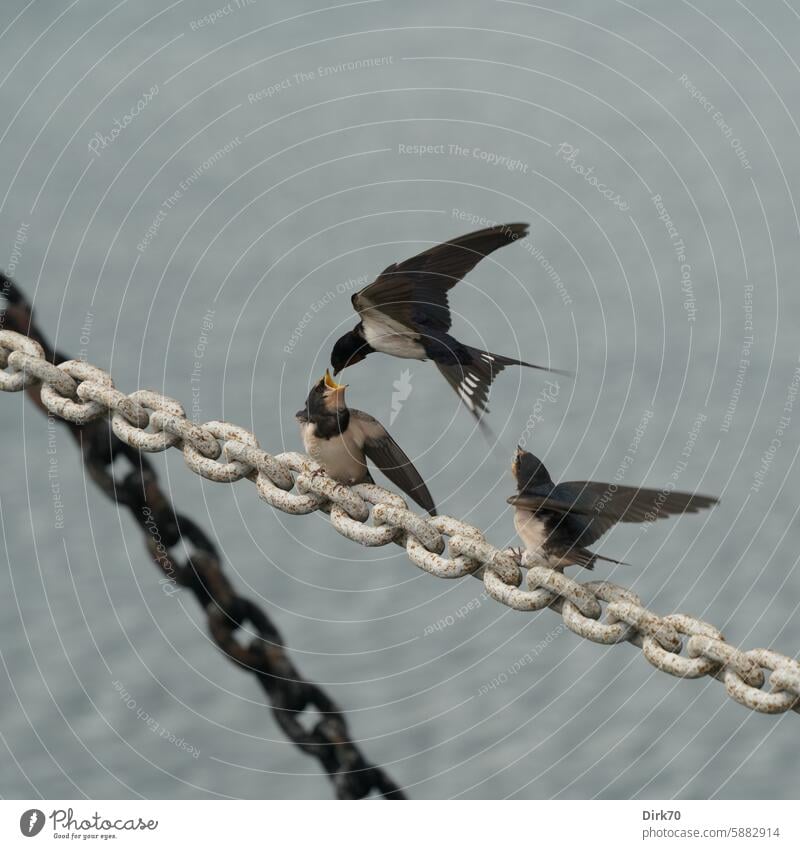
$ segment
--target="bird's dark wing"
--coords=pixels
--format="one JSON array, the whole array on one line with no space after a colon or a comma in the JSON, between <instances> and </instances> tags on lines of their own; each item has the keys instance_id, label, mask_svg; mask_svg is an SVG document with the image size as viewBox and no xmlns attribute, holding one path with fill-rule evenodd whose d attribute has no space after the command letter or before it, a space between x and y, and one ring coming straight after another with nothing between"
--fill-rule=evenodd
<instances>
[{"instance_id":1,"label":"bird's dark wing","mask_svg":"<svg viewBox=\"0 0 800 849\"><path fill-rule=\"evenodd\" d=\"M543 510L550 511L561 516L565 526L577 536L581 545L591 545L618 522L631 523L649 522L672 515L697 512L717 504L717 499L709 496L684 492L647 489L597 482L576 481L558 484L545 494L524 493L508 498L509 503L532 511Z\"/></svg>"},{"instance_id":2,"label":"bird's dark wing","mask_svg":"<svg viewBox=\"0 0 800 849\"><path fill-rule=\"evenodd\" d=\"M432 497L425 483L409 458L386 430L381 423L371 416L359 410L350 409L351 425L356 424L361 430L364 436L364 453L378 468L382 473L420 506L432 515L436 515L436 508Z\"/></svg>"},{"instance_id":3,"label":"bird's dark wing","mask_svg":"<svg viewBox=\"0 0 800 849\"><path fill-rule=\"evenodd\" d=\"M377 309L409 328L416 329L420 325L436 330L447 331L452 326L447 292L486 256L500 248L528 234L528 224L514 223L486 228L433 247L411 258L387 267L375 281L352 296L352 304L363 317L371 310Z\"/></svg>"}]
</instances>

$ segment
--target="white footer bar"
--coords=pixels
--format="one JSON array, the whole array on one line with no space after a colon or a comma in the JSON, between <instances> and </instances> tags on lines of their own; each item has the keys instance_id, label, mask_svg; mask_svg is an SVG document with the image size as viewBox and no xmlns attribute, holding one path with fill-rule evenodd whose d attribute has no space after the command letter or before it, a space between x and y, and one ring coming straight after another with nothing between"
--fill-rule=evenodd
<instances>
[{"instance_id":1,"label":"white footer bar","mask_svg":"<svg viewBox=\"0 0 800 849\"><path fill-rule=\"evenodd\" d=\"M702 845L718 847L800 846L800 802L752 801L534 801L458 801L341 803L333 801L128 801L124 800L84 801L0 800L0 847L71 843L161 847L203 847L214 844L226 849L255 846L285 849L348 849L365 846L382 849L400 846L409 849L481 847L495 849L501 844L546 849L586 846L595 849L649 845L663 847Z\"/></svg>"}]
</instances>

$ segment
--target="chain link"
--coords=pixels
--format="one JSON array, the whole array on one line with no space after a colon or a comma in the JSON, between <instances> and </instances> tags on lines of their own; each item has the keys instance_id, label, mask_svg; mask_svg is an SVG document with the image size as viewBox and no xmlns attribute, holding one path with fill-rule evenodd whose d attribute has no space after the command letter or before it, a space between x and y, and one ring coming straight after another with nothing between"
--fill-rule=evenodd
<instances>
[{"instance_id":1,"label":"chain link","mask_svg":"<svg viewBox=\"0 0 800 849\"><path fill-rule=\"evenodd\" d=\"M577 634L597 643L609 645L629 641L633 642L637 635L636 629L627 623L619 621L604 622L584 616L572 601L566 600L562 609L562 616L567 627ZM594 594L596 598L610 604L614 602L626 602L636 605L642 604L640 598L633 592L610 582L592 581L583 584L584 589Z\"/></svg>"},{"instance_id":2,"label":"chain link","mask_svg":"<svg viewBox=\"0 0 800 849\"><path fill-rule=\"evenodd\" d=\"M720 668L720 662L707 656L698 655L697 657L685 658L662 647L653 637L648 635L643 638L642 651L647 660L657 668L677 677L696 678L716 674ZM678 633L690 636L703 636L718 641L724 641L723 636L716 628L701 620L682 614L674 614L663 617L662 621L673 627Z\"/></svg>"},{"instance_id":3,"label":"chain link","mask_svg":"<svg viewBox=\"0 0 800 849\"><path fill-rule=\"evenodd\" d=\"M258 449L257 438L250 432L238 426L223 422L212 421L204 424L204 428L216 439L225 441L220 453L225 456L227 463L204 455L192 444L186 443L183 447L184 460L189 468L202 477L216 482L231 483L242 479L253 473L255 467L245 461L228 458L228 446L232 441Z\"/></svg>"},{"instance_id":4,"label":"chain link","mask_svg":"<svg viewBox=\"0 0 800 849\"><path fill-rule=\"evenodd\" d=\"M42 346L25 335L6 330L0 330L0 391L13 392L19 391L36 382L35 376L24 370L15 369L7 370L10 358L14 352L21 352L35 358L44 359L44 352Z\"/></svg>"},{"instance_id":5,"label":"chain link","mask_svg":"<svg viewBox=\"0 0 800 849\"><path fill-rule=\"evenodd\" d=\"M111 377L105 371L71 360L56 368L45 361L43 347L22 334L6 330L0 332L0 391L16 391L35 382L42 382L41 401L50 412L78 426L101 414L110 414L115 436L132 449L155 453L174 446L182 450L189 468L206 478L227 483L244 478L255 482L259 497L280 511L298 515L321 510L330 514L332 528L345 537L366 546L402 545L413 564L437 577L450 579L472 574L482 578L489 596L515 610L534 611L548 607L560 613L568 629L594 642L605 644L627 642L640 647L646 659L657 669L684 678L709 676L722 680L729 696L739 703L762 713L800 712L800 662L765 648L744 652L724 641L721 633L709 624L685 614L659 615L647 609L632 591L608 582L577 582L526 552L520 564L512 552L491 546L479 529L448 516L428 517L413 513L400 496L376 485L345 486L329 478L309 457L291 451L274 457L261 450L253 434L227 422L189 423L179 401L143 389L126 396L114 389ZM769 669L772 692L764 691L764 669ZM680 635L688 636L688 658L679 655L684 645ZM525 567L528 590L519 589ZM606 603L606 622L601 622L602 602ZM371 513L374 526L366 524Z\"/></svg>"}]
</instances>

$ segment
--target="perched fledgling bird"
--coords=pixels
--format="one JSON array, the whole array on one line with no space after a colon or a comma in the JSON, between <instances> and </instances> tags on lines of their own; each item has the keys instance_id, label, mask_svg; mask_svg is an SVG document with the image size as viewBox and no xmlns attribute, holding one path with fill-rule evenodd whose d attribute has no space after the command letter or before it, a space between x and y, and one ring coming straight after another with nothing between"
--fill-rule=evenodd
<instances>
[{"instance_id":1,"label":"perched fledgling bird","mask_svg":"<svg viewBox=\"0 0 800 849\"><path fill-rule=\"evenodd\" d=\"M718 503L716 498L683 492L646 489L596 482L585 481L554 483L545 467L538 458L518 447L511 471L517 483L518 493L506 500L515 507L514 521L517 532L527 549L536 551L546 557L554 569L576 564L592 570L597 559L618 564L622 562L591 552L585 547L597 541L618 522L641 523L681 513L694 513Z\"/></svg>"},{"instance_id":2,"label":"perched fledgling bird","mask_svg":"<svg viewBox=\"0 0 800 849\"><path fill-rule=\"evenodd\" d=\"M521 222L490 227L433 247L403 262L390 265L370 284L353 295L351 301L361 319L355 328L338 339L330 356L334 375L360 361L376 350L400 358L434 361L442 374L477 419L486 411L489 388L493 380L506 366L515 365L546 370L552 369L477 349L461 343L449 334L451 319L447 293L483 258L494 251L528 234L528 225Z\"/></svg>"},{"instance_id":3,"label":"perched fledgling bird","mask_svg":"<svg viewBox=\"0 0 800 849\"><path fill-rule=\"evenodd\" d=\"M325 375L311 389L304 408L295 414L300 424L303 442L307 454L318 463L331 478L348 485L373 482L367 466L367 459L371 460L382 473L420 506L435 517L436 511L433 499L425 483L411 461L382 425L373 417L362 411L348 408L344 398L346 385L336 383L326 369Z\"/></svg>"}]
</instances>

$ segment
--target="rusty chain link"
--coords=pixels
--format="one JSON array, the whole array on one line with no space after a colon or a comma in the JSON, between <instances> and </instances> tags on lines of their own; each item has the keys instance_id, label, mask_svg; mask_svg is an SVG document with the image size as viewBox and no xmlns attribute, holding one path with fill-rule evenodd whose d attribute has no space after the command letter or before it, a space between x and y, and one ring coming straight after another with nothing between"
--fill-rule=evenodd
<instances>
[{"instance_id":1,"label":"rusty chain link","mask_svg":"<svg viewBox=\"0 0 800 849\"><path fill-rule=\"evenodd\" d=\"M170 445L181 445L188 467L211 480L263 479L284 496L294 483L289 464L280 464L257 447L256 437L233 425L211 422L200 428L187 423L179 403L152 392L120 393L106 372L51 350L33 321L31 308L15 284L0 273L1 293L9 305L0 315L0 389L11 392L26 388L38 406L65 421L81 449L87 472L110 499L127 507L142 530L150 557L166 578L192 593L207 616L209 633L219 648L233 662L254 675L269 700L274 718L283 732L300 750L316 759L332 781L338 799L362 798L372 794L395 800L406 797L384 770L368 762L349 734L346 718L337 704L318 686L303 679L287 654L281 634L264 611L253 601L238 594L225 574L216 546L196 523L178 512L160 486L154 469L145 452L163 450ZM114 471L115 462L124 458L132 469L124 475ZM245 644L236 637L244 625L256 634ZM310 708L320 714L309 726L301 721ZM181 561L170 552L179 546L192 553ZM353 507L357 497L342 491L342 503ZM314 509L323 502L314 495ZM111 429L106 418L113 411Z\"/></svg>"},{"instance_id":2,"label":"rusty chain link","mask_svg":"<svg viewBox=\"0 0 800 849\"><path fill-rule=\"evenodd\" d=\"M482 578L489 596L514 609L529 611L549 608L561 614L567 628L591 641L607 645L625 641L641 648L646 659L656 668L674 676L692 678L709 676L722 681L729 696L739 703L762 713L800 712L800 662L768 649L743 651L724 641L721 633L711 625L684 614L659 615L643 606L635 592L612 583L593 581L581 583L546 565L537 555L526 552L521 557L491 545L478 528L447 516L423 517L409 510L402 497L372 483L347 487L327 477L310 458L292 451L272 456L259 447L255 435L234 425L217 421L195 426L187 421L179 403L156 393L141 390L126 396L114 389L110 375L91 366L92 373L79 369L73 361L55 367L44 361L44 351L32 340L11 331L0 331L0 369L1 390L13 391L41 382L41 401L49 411L75 423L102 419L111 413L114 433L130 451L158 452L174 446L183 452L189 468L209 479L227 482L244 478L255 482L259 497L284 513L305 514L321 510L330 514L332 528L345 537L366 546L398 545L404 547L411 563L437 577L456 578L471 574ZM72 400L75 395L99 406L89 411ZM771 692L764 691L765 669L770 671ZM682 656L683 636L688 636L687 657ZM606 622L602 622L602 601L606 604ZM527 590L520 589L524 570Z\"/></svg>"}]
</instances>

